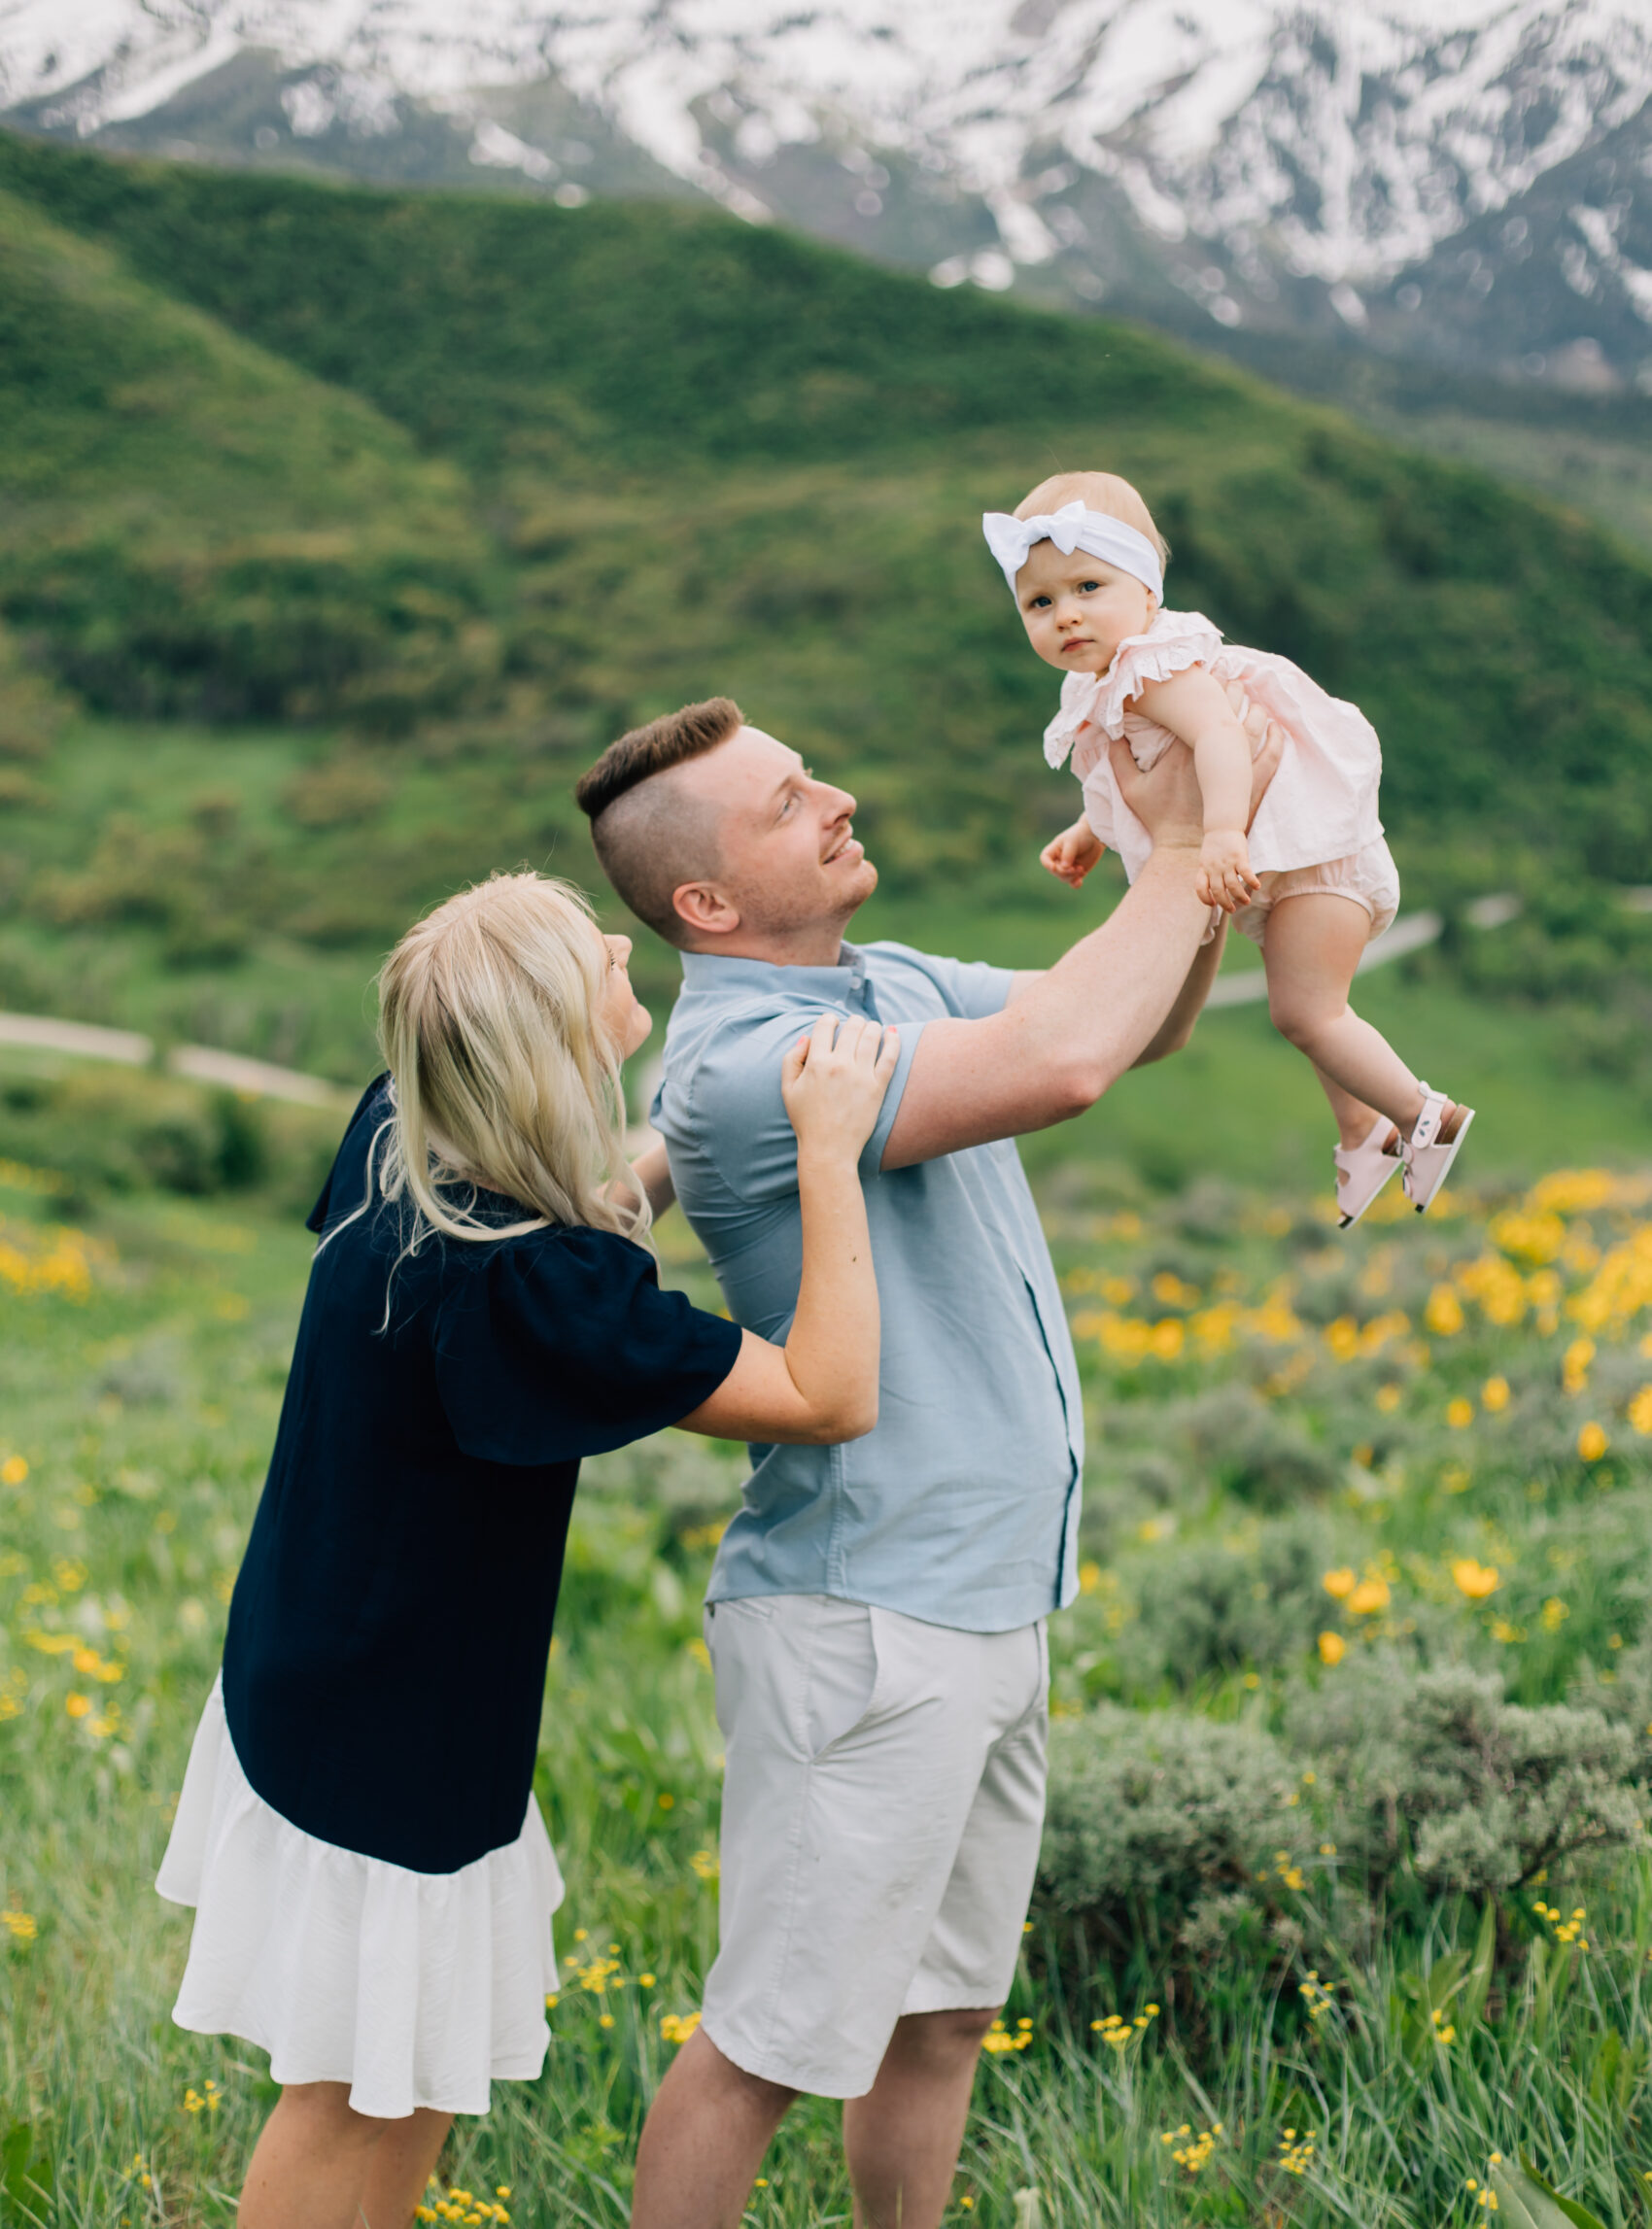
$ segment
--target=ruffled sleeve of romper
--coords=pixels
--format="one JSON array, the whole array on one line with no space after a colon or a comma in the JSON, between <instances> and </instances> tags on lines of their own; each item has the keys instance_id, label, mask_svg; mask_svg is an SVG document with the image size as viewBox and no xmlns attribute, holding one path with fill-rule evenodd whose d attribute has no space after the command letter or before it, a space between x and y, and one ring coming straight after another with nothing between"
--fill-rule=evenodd
<instances>
[{"instance_id":1,"label":"ruffled sleeve of romper","mask_svg":"<svg viewBox=\"0 0 1652 2229\"><path fill-rule=\"evenodd\" d=\"M1167 679L1194 665L1208 664L1222 651L1222 634L1201 614L1162 610L1146 633L1122 641L1106 672L1097 678L1086 717L1110 738L1125 734L1125 707L1148 685Z\"/></svg>"},{"instance_id":2,"label":"ruffled sleeve of romper","mask_svg":"<svg viewBox=\"0 0 1652 2229\"><path fill-rule=\"evenodd\" d=\"M1052 769L1060 769L1091 719L1098 678L1088 673L1071 672L1063 676L1058 709L1044 732L1044 750L1047 762Z\"/></svg>"},{"instance_id":3,"label":"ruffled sleeve of romper","mask_svg":"<svg viewBox=\"0 0 1652 2229\"><path fill-rule=\"evenodd\" d=\"M460 1446L469 1456L503 1464L541 1465L612 1450L674 1423L715 1391L736 1362L743 1334L734 1322L693 1307L681 1293L661 1291L652 1255L620 1235L585 1227L554 1228L499 1245L456 1279L443 1300L434 1359L439 1398Z\"/></svg>"}]
</instances>

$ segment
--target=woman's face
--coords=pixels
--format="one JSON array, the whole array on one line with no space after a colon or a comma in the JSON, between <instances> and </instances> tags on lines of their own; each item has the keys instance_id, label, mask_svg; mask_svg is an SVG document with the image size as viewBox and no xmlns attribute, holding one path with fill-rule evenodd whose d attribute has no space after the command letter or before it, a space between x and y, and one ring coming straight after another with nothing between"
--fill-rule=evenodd
<instances>
[{"instance_id":1,"label":"woman's face","mask_svg":"<svg viewBox=\"0 0 1652 2229\"><path fill-rule=\"evenodd\" d=\"M651 1033L652 1015L637 1000L629 978L628 965L633 946L632 939L622 935L602 936L606 973L598 1015L623 1061L636 1051Z\"/></svg>"}]
</instances>

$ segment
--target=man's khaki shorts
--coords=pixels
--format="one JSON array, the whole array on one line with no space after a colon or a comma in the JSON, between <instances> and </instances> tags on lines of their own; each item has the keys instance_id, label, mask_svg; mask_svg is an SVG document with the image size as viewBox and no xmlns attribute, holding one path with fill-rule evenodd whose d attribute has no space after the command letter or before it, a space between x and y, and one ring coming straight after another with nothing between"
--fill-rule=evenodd
<instances>
[{"instance_id":1,"label":"man's khaki shorts","mask_svg":"<svg viewBox=\"0 0 1652 2229\"><path fill-rule=\"evenodd\" d=\"M788 1595L716 1602L705 1614L726 1756L721 1842L720 1952L706 1985L702 2023L716 2048L742 2070L784 2086L830 2097L859 2097L871 2088L900 2015L1003 2004L1014 1978L1040 1845L1046 1784L1048 1656L1044 1623L987 1635L933 1626L897 1612L824 1596Z\"/></svg>"}]
</instances>

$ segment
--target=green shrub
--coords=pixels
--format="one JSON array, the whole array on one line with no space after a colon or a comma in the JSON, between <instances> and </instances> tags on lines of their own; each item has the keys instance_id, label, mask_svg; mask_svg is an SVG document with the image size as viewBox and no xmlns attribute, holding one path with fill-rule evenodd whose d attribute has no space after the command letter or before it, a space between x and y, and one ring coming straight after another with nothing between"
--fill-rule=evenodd
<instances>
[{"instance_id":1,"label":"green shrub","mask_svg":"<svg viewBox=\"0 0 1652 2229\"><path fill-rule=\"evenodd\" d=\"M1260 1526L1254 1532L1158 1552L1132 1573L1139 1621L1130 1632L1132 1655L1146 1683L1168 1678L1185 1690L1209 1677L1242 1668L1292 1662L1311 1646L1328 1618L1322 1574L1337 1559L1329 1526L1312 1512Z\"/></svg>"},{"instance_id":2,"label":"green shrub","mask_svg":"<svg viewBox=\"0 0 1652 2229\"><path fill-rule=\"evenodd\" d=\"M1508 1702L1498 1677L1453 1664L1416 1672L1397 1660L1368 1666L1358 1683L1331 1678L1299 1694L1287 1717L1287 1736L1293 1750L1312 1761L1343 1858L1363 1865L1374 1885L1390 1883L1407 1866L1425 1890L1484 1895L1523 1885L1566 1857L1609 1847L1643 1845L1646 1789L1636 1778L1640 1758L1635 1737L1597 1709L1553 1705L1532 1709Z\"/></svg>"},{"instance_id":3,"label":"green shrub","mask_svg":"<svg viewBox=\"0 0 1652 2229\"><path fill-rule=\"evenodd\" d=\"M101 1195L155 1189L193 1196L259 1191L278 1209L305 1213L319 1191L341 1127L339 1116L308 1108L280 1107L144 1071L89 1066L57 1078L14 1076L0 1088L0 1158L53 1172L68 1181L65 1204L76 1213Z\"/></svg>"},{"instance_id":4,"label":"green shrub","mask_svg":"<svg viewBox=\"0 0 1652 2229\"><path fill-rule=\"evenodd\" d=\"M1245 1723L1222 1724L1173 1711L1141 1714L1106 1704L1081 1719L1059 1721L1052 1727L1050 1790L1037 1890L1039 1909L1064 1934L1081 1933L1115 1954L1138 1947L1153 1957L1166 1955L1196 1910L1209 1922L1214 1899L1243 1900L1249 1884L1275 1862L1296 1775L1288 1752L1260 1727ZM1249 1903L1229 1903L1235 1916Z\"/></svg>"},{"instance_id":5,"label":"green shrub","mask_svg":"<svg viewBox=\"0 0 1652 2229\"><path fill-rule=\"evenodd\" d=\"M1316 1443L1292 1416L1238 1385L1224 1385L1200 1395L1173 1415L1172 1422L1187 1438L1197 1465L1242 1499L1263 1510L1282 1509L1327 1489L1335 1482L1338 1466L1331 1454Z\"/></svg>"}]
</instances>

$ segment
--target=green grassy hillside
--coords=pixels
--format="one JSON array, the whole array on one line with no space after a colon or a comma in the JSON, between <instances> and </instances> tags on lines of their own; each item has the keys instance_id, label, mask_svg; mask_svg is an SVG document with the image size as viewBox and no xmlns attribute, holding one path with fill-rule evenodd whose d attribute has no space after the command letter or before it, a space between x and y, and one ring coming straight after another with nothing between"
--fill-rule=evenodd
<instances>
[{"instance_id":1,"label":"green grassy hillside","mask_svg":"<svg viewBox=\"0 0 1652 2229\"><path fill-rule=\"evenodd\" d=\"M390 196L181 167L119 164L0 136L0 1002L120 1020L350 1073L364 1057L363 983L410 912L465 877L525 859L594 878L570 780L613 732L685 699L724 689L853 789L885 889L869 926L990 948L989 917L1047 956L1089 915L1036 872L1035 847L1075 804L1036 748L1055 678L1031 658L974 522L1053 464L1105 461L1140 480L1176 547L1171 593L1234 634L1288 652L1368 710L1386 738L1385 806L1413 905L1516 886L1532 901L1522 927L1463 944L1449 965L1475 994L1609 1009L1593 1037L1545 1024L1549 1065L1611 1069L1626 1111L1642 1103L1652 935L1606 895L1652 857L1652 569L1584 523L1470 472L1408 455L1323 412L1129 328L1033 315L967 289L946 293L802 241L682 210ZM642 967L657 996L675 972L658 951Z\"/></svg>"},{"instance_id":2,"label":"green grassy hillside","mask_svg":"<svg viewBox=\"0 0 1652 2229\"><path fill-rule=\"evenodd\" d=\"M486 545L460 474L419 455L410 436L355 395L328 389L134 275L110 249L63 230L13 196L0 195L0 597L14 625L43 641L59 674L91 701L120 711L190 708L235 717L382 716L381 693L427 707L461 693L483 600L478 578Z\"/></svg>"},{"instance_id":3,"label":"green grassy hillside","mask_svg":"<svg viewBox=\"0 0 1652 2229\"><path fill-rule=\"evenodd\" d=\"M1625 873L1652 847L1645 802L1652 760L1652 573L1591 530L1463 470L1405 456L1335 420L1125 328L1031 315L966 290L946 293L787 236L683 210L616 204L571 212L490 199L375 195L210 170L116 165L12 139L0 143L0 180L64 223L109 241L134 270L316 375L366 396L431 450L468 465L560 615L547 682L637 699L678 689L683 637L723 662L778 634L871 669L896 719L865 739L893 756L900 714L944 703L949 736L998 756L1035 723L1048 695L973 534L972 510L1012 497L1052 461L1108 460L1140 477L1178 551L1173 592L1239 635L1263 638L1368 706L1387 738L1394 817L1490 826L1499 837L1583 846L1596 873ZM609 567L636 597L651 554L669 560L643 630L614 623ZM528 600L512 646L530 661L546 639Z\"/></svg>"}]
</instances>

